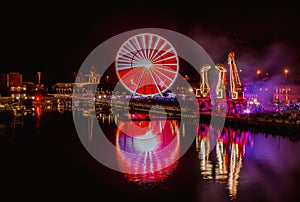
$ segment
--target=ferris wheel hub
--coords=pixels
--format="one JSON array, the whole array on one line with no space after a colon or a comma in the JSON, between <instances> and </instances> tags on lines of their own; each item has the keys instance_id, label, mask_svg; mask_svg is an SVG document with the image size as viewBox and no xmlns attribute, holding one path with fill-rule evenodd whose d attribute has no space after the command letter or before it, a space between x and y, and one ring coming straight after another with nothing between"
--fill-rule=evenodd
<instances>
[{"instance_id":1,"label":"ferris wheel hub","mask_svg":"<svg viewBox=\"0 0 300 202\"><path fill-rule=\"evenodd\" d=\"M151 68L153 65L154 64L150 61L152 60L146 59L145 60L141 60L138 65L140 66L144 66L146 68Z\"/></svg>"}]
</instances>

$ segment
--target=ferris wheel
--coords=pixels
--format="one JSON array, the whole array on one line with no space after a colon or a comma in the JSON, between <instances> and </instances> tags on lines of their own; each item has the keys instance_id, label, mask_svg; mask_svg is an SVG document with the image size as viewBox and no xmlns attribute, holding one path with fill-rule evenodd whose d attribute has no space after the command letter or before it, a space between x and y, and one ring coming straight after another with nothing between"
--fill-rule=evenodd
<instances>
[{"instance_id":1,"label":"ferris wheel","mask_svg":"<svg viewBox=\"0 0 300 202\"><path fill-rule=\"evenodd\" d=\"M160 95L168 89L174 82L178 74L179 68L179 60L176 52L172 44L162 37L158 35L150 33L144 33L133 36L124 42L117 53L115 65L118 78L125 88L129 90L134 95L146 96Z\"/></svg>"}]
</instances>

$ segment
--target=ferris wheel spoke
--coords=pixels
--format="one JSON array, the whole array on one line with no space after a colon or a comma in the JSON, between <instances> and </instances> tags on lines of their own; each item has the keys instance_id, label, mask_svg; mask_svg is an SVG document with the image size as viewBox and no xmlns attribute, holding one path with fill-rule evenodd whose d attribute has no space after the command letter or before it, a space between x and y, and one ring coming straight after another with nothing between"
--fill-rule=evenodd
<instances>
[{"instance_id":1,"label":"ferris wheel spoke","mask_svg":"<svg viewBox=\"0 0 300 202\"><path fill-rule=\"evenodd\" d=\"M134 54L128 50L124 48L124 49L121 50L119 54L119 56L120 60L123 56L124 58L123 59L125 59L125 58L130 60L132 60L134 58Z\"/></svg>"},{"instance_id":2,"label":"ferris wheel spoke","mask_svg":"<svg viewBox=\"0 0 300 202\"><path fill-rule=\"evenodd\" d=\"M132 66L131 65L123 64L124 65L120 64L118 66L118 70L117 68L118 72L120 70L132 69Z\"/></svg>"},{"instance_id":3,"label":"ferris wheel spoke","mask_svg":"<svg viewBox=\"0 0 300 202\"><path fill-rule=\"evenodd\" d=\"M123 56L131 59L134 59L134 60L138 59L140 60L143 58L139 58L141 57L135 54L136 52L136 50L132 49L129 47L124 46L124 50L123 48L120 52L121 52L125 55ZM136 59L135 59L135 58L136 56Z\"/></svg>"},{"instance_id":4,"label":"ferris wheel spoke","mask_svg":"<svg viewBox=\"0 0 300 202\"><path fill-rule=\"evenodd\" d=\"M141 36L143 44L143 49L144 57L147 58L147 54L146 49L147 51L146 42L145 35L143 35Z\"/></svg>"},{"instance_id":5,"label":"ferris wheel spoke","mask_svg":"<svg viewBox=\"0 0 300 202\"><path fill-rule=\"evenodd\" d=\"M155 64L154 67L161 70L176 74L178 72L169 68L167 68L169 69L160 67L158 66L163 66L165 65L161 65Z\"/></svg>"},{"instance_id":6,"label":"ferris wheel spoke","mask_svg":"<svg viewBox=\"0 0 300 202\"><path fill-rule=\"evenodd\" d=\"M156 37L156 40L153 48L149 57L149 59L152 59L152 57L156 49L157 49L158 43L160 39Z\"/></svg>"},{"instance_id":7,"label":"ferris wheel spoke","mask_svg":"<svg viewBox=\"0 0 300 202\"><path fill-rule=\"evenodd\" d=\"M158 72L157 73L162 75L168 79L169 80L171 81L174 80L165 74L157 70L152 68L152 71Z\"/></svg>"},{"instance_id":8,"label":"ferris wheel spoke","mask_svg":"<svg viewBox=\"0 0 300 202\"><path fill-rule=\"evenodd\" d=\"M162 93L157 83L156 79L155 79L151 70L150 68L149 71L149 72L152 78L152 80L153 80L156 87L160 95L163 97Z\"/></svg>"},{"instance_id":9,"label":"ferris wheel spoke","mask_svg":"<svg viewBox=\"0 0 300 202\"><path fill-rule=\"evenodd\" d=\"M131 65L131 62L129 61L118 61L117 64L118 66L123 65Z\"/></svg>"},{"instance_id":10,"label":"ferris wheel spoke","mask_svg":"<svg viewBox=\"0 0 300 202\"><path fill-rule=\"evenodd\" d=\"M167 63L162 64L156 63L155 66L160 66L164 67L169 68L173 66L174 67L176 67L176 70L178 65L177 63L171 63L167 64Z\"/></svg>"},{"instance_id":11,"label":"ferris wheel spoke","mask_svg":"<svg viewBox=\"0 0 300 202\"><path fill-rule=\"evenodd\" d=\"M152 35L150 35L148 41L149 42L148 45L147 58L150 58L151 47L152 41L152 37L153 39Z\"/></svg>"},{"instance_id":12,"label":"ferris wheel spoke","mask_svg":"<svg viewBox=\"0 0 300 202\"><path fill-rule=\"evenodd\" d=\"M137 57L137 59L142 60L143 58L143 56L141 55L136 47L134 47L134 43L133 45L130 41L124 46L128 45L131 51L132 51L132 55L133 57Z\"/></svg>"},{"instance_id":13,"label":"ferris wheel spoke","mask_svg":"<svg viewBox=\"0 0 300 202\"><path fill-rule=\"evenodd\" d=\"M159 83L163 83L164 86L168 86L166 84L158 74L153 70L151 70L152 72L160 81Z\"/></svg>"},{"instance_id":14,"label":"ferris wheel spoke","mask_svg":"<svg viewBox=\"0 0 300 202\"><path fill-rule=\"evenodd\" d=\"M172 51L173 48L171 46L169 49L165 51L161 54L159 55L160 56L153 60L153 62L159 61L158 60L159 58L163 58L161 57L168 53L172 53L173 56L174 54Z\"/></svg>"},{"instance_id":15,"label":"ferris wheel spoke","mask_svg":"<svg viewBox=\"0 0 300 202\"><path fill-rule=\"evenodd\" d=\"M143 34L142 36L135 38L137 39L133 41L137 44L138 48L138 52L141 53L143 59L147 58L146 57L146 55L144 51L146 47L145 45L144 47L144 43L143 40L144 42ZM139 39L141 40L138 40Z\"/></svg>"},{"instance_id":16,"label":"ferris wheel spoke","mask_svg":"<svg viewBox=\"0 0 300 202\"><path fill-rule=\"evenodd\" d=\"M156 58L155 63L166 61L174 58L178 58L177 57L176 55L173 55L171 56L157 60Z\"/></svg>"},{"instance_id":17,"label":"ferris wheel spoke","mask_svg":"<svg viewBox=\"0 0 300 202\"><path fill-rule=\"evenodd\" d=\"M132 68L143 67L144 68L146 66L142 65L138 64L139 63L134 63L133 65L132 63Z\"/></svg>"},{"instance_id":18,"label":"ferris wheel spoke","mask_svg":"<svg viewBox=\"0 0 300 202\"><path fill-rule=\"evenodd\" d=\"M141 57L143 60L145 57L145 55L143 55L142 47L140 45L139 41L136 39L133 40L135 46L137 47L137 51L138 53Z\"/></svg>"},{"instance_id":19,"label":"ferris wheel spoke","mask_svg":"<svg viewBox=\"0 0 300 202\"><path fill-rule=\"evenodd\" d=\"M136 92L138 89L138 88L140 85L144 76L146 69L145 67L140 78L138 82L134 91L134 94L136 94Z\"/></svg>"},{"instance_id":20,"label":"ferris wheel spoke","mask_svg":"<svg viewBox=\"0 0 300 202\"><path fill-rule=\"evenodd\" d=\"M131 58L127 57L121 57L119 58L118 59L118 64L129 64L134 65L132 64L136 64L141 60L137 60L137 58L135 57Z\"/></svg>"},{"instance_id":21,"label":"ferris wheel spoke","mask_svg":"<svg viewBox=\"0 0 300 202\"><path fill-rule=\"evenodd\" d=\"M164 41L163 45L159 48L152 58L149 59L153 60L154 60L154 59L158 53L162 52L161 51L167 43L168 42Z\"/></svg>"},{"instance_id":22,"label":"ferris wheel spoke","mask_svg":"<svg viewBox=\"0 0 300 202\"><path fill-rule=\"evenodd\" d=\"M141 66L134 66L130 65L128 66L118 67L118 71L122 70L133 69Z\"/></svg>"},{"instance_id":23,"label":"ferris wheel spoke","mask_svg":"<svg viewBox=\"0 0 300 202\"><path fill-rule=\"evenodd\" d=\"M119 55L119 57L117 59L118 62L123 62L128 63L126 62L130 63L135 62L139 62L135 59L137 58L133 58L126 55Z\"/></svg>"}]
</instances>

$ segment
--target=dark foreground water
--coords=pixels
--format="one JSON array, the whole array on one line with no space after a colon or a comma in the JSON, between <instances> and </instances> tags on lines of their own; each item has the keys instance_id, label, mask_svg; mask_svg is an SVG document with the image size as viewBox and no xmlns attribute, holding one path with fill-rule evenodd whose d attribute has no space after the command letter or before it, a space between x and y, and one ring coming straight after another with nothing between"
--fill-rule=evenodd
<instances>
[{"instance_id":1,"label":"dark foreground water","mask_svg":"<svg viewBox=\"0 0 300 202\"><path fill-rule=\"evenodd\" d=\"M253 133L226 128L222 130L204 124L198 125L192 122L181 125L176 121L166 120L149 122L145 121L135 122L142 130L138 131L131 131L133 135L129 135L116 128L111 118L101 116L99 123L87 117L80 117L85 121L86 127L87 141L93 142L97 135L92 132L91 128L101 126L107 137L116 147L116 153L106 155L112 155L122 171L127 172L127 174L113 170L100 163L88 153L78 136L74 126L72 114L70 111L59 112L55 110L41 110L38 115L28 116L23 126L18 126L1 135L0 162L1 188L0 195L1 201L8 199L37 200L42 201L50 199L55 200L65 199L69 200L124 201L245 201L300 201L300 144L297 140L258 133ZM181 144L185 137L192 134L196 137L189 148L179 160ZM144 144L139 138L149 130L156 131L157 137L154 141ZM168 153L158 156L156 152L168 145L171 141L176 142ZM195 131L187 129L189 124L195 124ZM129 125L124 120L121 127L125 130ZM163 168L157 172L159 165ZM127 152L136 155L132 157Z\"/></svg>"}]
</instances>

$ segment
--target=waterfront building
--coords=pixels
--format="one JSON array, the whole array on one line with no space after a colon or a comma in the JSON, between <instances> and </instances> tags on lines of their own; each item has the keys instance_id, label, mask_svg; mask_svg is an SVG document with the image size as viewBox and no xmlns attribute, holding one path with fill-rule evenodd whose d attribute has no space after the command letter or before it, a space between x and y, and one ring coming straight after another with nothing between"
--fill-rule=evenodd
<instances>
[{"instance_id":1,"label":"waterfront building","mask_svg":"<svg viewBox=\"0 0 300 202\"><path fill-rule=\"evenodd\" d=\"M288 81L280 83L274 85L274 102L279 103L289 104L296 103L300 101L300 81L295 81L295 80L293 81Z\"/></svg>"},{"instance_id":2,"label":"waterfront building","mask_svg":"<svg viewBox=\"0 0 300 202\"><path fill-rule=\"evenodd\" d=\"M17 72L9 72L7 75L7 86L10 91L19 91L21 90L22 82L22 74Z\"/></svg>"}]
</instances>

